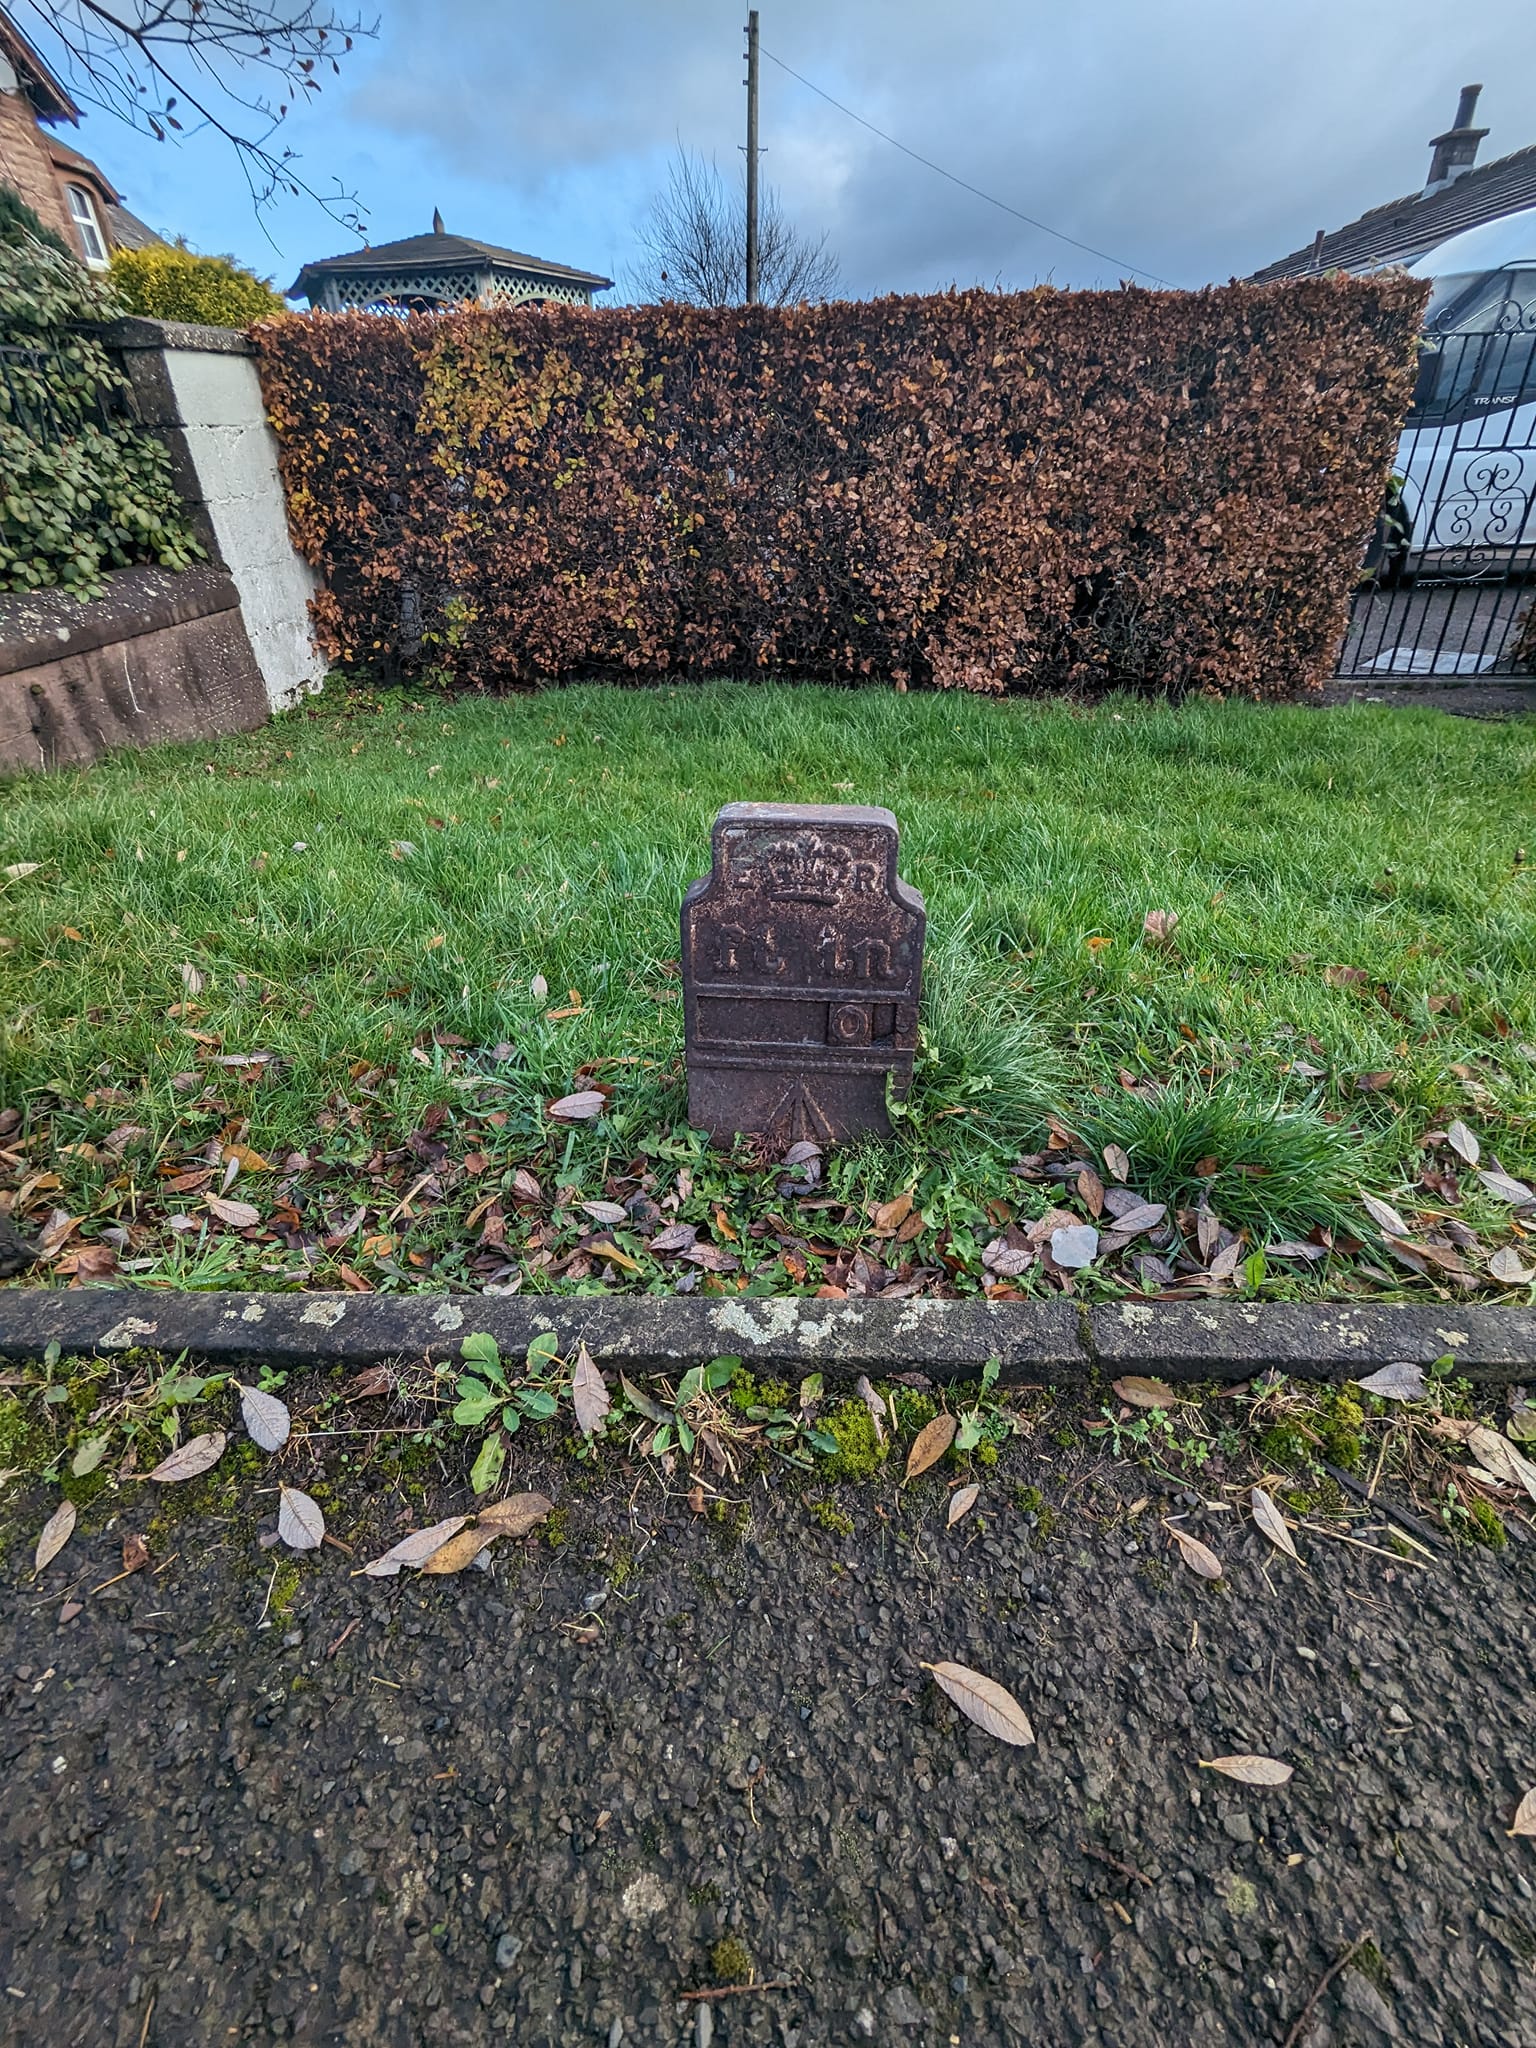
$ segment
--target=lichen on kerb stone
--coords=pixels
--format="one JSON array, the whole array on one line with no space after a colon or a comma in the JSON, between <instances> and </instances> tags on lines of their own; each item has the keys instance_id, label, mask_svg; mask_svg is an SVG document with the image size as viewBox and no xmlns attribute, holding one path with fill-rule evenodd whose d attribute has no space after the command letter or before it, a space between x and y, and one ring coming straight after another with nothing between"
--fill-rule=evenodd
<instances>
[{"instance_id":1,"label":"lichen on kerb stone","mask_svg":"<svg viewBox=\"0 0 1536 2048\"><path fill-rule=\"evenodd\" d=\"M716 1309L715 1320L727 1332L756 1347L790 1336L798 1330L803 1343L810 1335L802 1324L801 1304L793 1298L780 1297L762 1300L755 1304L766 1320L758 1321L745 1303L736 1300L723 1303Z\"/></svg>"},{"instance_id":2,"label":"lichen on kerb stone","mask_svg":"<svg viewBox=\"0 0 1536 2048\"><path fill-rule=\"evenodd\" d=\"M1435 1334L1444 1342L1453 1348L1459 1347L1469 1341L1468 1332L1441 1329L1437 1328Z\"/></svg>"},{"instance_id":3,"label":"lichen on kerb stone","mask_svg":"<svg viewBox=\"0 0 1536 2048\"><path fill-rule=\"evenodd\" d=\"M133 1348L142 1338L155 1335L158 1323L129 1315L104 1333L97 1341L97 1349Z\"/></svg>"},{"instance_id":4,"label":"lichen on kerb stone","mask_svg":"<svg viewBox=\"0 0 1536 2048\"><path fill-rule=\"evenodd\" d=\"M465 1320L463 1311L454 1305L445 1303L437 1308L432 1317L433 1324L436 1328L447 1331L452 1331L461 1328Z\"/></svg>"},{"instance_id":5,"label":"lichen on kerb stone","mask_svg":"<svg viewBox=\"0 0 1536 2048\"><path fill-rule=\"evenodd\" d=\"M1150 1326L1154 1320L1154 1312L1150 1307L1136 1304L1122 1304L1121 1317L1123 1324L1130 1327L1143 1328Z\"/></svg>"},{"instance_id":6,"label":"lichen on kerb stone","mask_svg":"<svg viewBox=\"0 0 1536 2048\"><path fill-rule=\"evenodd\" d=\"M333 1329L343 1318L347 1312L348 1303L339 1301L322 1301L313 1303L303 1311L299 1321L303 1324Z\"/></svg>"},{"instance_id":7,"label":"lichen on kerb stone","mask_svg":"<svg viewBox=\"0 0 1536 2048\"><path fill-rule=\"evenodd\" d=\"M240 1314L240 1320L247 1323L259 1323L265 1319L266 1309L264 1305L258 1302L252 1302L247 1304Z\"/></svg>"},{"instance_id":8,"label":"lichen on kerb stone","mask_svg":"<svg viewBox=\"0 0 1536 2048\"><path fill-rule=\"evenodd\" d=\"M915 1333L927 1318L936 1313L941 1313L947 1304L937 1299L915 1299L907 1303L896 1325L895 1335L906 1336Z\"/></svg>"}]
</instances>

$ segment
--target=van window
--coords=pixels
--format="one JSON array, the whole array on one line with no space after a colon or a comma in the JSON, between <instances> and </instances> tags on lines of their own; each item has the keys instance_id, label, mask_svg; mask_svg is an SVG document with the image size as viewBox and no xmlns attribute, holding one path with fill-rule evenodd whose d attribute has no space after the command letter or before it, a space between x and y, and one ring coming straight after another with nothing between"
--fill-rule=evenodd
<instances>
[{"instance_id":1,"label":"van window","mask_svg":"<svg viewBox=\"0 0 1536 2048\"><path fill-rule=\"evenodd\" d=\"M1492 334L1536 331L1536 268L1498 270L1478 275L1437 279L1425 317L1426 331L1433 334L1464 333Z\"/></svg>"}]
</instances>

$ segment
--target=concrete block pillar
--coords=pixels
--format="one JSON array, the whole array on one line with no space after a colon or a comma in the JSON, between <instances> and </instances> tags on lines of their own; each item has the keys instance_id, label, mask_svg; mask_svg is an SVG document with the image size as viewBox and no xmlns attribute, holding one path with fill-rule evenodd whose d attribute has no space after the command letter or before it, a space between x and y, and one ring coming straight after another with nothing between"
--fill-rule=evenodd
<instances>
[{"instance_id":1,"label":"concrete block pillar","mask_svg":"<svg viewBox=\"0 0 1536 2048\"><path fill-rule=\"evenodd\" d=\"M178 488L193 512L200 539L237 588L245 626L273 711L284 708L322 684L327 666L314 644L308 607L317 587L313 571L291 545L275 437L265 415L253 346L241 332L130 317L100 330L100 338L120 362L134 390L140 417L169 447Z\"/></svg>"}]
</instances>

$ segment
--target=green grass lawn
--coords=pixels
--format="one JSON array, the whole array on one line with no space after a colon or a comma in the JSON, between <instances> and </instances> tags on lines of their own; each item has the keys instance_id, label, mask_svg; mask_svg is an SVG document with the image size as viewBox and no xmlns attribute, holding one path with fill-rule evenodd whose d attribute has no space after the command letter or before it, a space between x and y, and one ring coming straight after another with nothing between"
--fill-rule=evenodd
<instances>
[{"instance_id":1,"label":"green grass lawn","mask_svg":"<svg viewBox=\"0 0 1536 2048\"><path fill-rule=\"evenodd\" d=\"M1481 1140L1481 1168L1536 1174L1536 891L1524 850L1536 819L1536 727L1365 707L1333 711L1119 701L1100 706L728 684L639 690L587 686L494 702L332 695L254 735L6 784L0 825L0 1184L63 1276L119 1270L155 1283L672 1287L687 1267L648 1252L647 1237L679 1216L737 1265L699 1284L766 1290L869 1283L851 1252L940 1291L989 1284L982 1248L1051 1206L1093 1206L1053 1165L1123 1147L1134 1187L1185 1218L1085 1277L1089 1289L1156 1283L1128 1261L1155 1246L1170 1271L1204 1261L1190 1210L1203 1201L1244 1251L1314 1235L1327 1259L1280 1253L1237 1272L1265 1290L1483 1285L1495 1249L1522 1242L1518 1214L1432 1134L1460 1118ZM677 915L685 884L706 869L713 812L736 798L885 803L899 816L903 872L928 898L924 1053L897 1140L831 1160L810 1202L748 1155L717 1162L684 1126ZM605 1116L574 1130L550 1124L545 1104L593 1075L613 1089ZM1357 1203L1360 1186L1396 1205L1425 1254L1393 1255ZM867 1206L913 1190L921 1234L869 1241ZM639 1198L626 1225L597 1231L578 1201ZM1143 935L1151 910L1178 912L1171 944ZM244 1227L207 1210L220 1196L260 1212ZM1038 1261L1010 1286L1026 1293L1060 1284ZM1076 1143L1048 1149L1052 1114Z\"/></svg>"}]
</instances>

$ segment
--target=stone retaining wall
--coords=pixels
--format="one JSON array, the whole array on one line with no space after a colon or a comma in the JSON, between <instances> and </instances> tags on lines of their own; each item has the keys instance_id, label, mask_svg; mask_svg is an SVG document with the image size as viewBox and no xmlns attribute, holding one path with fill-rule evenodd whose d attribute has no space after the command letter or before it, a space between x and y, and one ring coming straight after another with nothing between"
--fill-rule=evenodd
<instances>
[{"instance_id":1,"label":"stone retaining wall","mask_svg":"<svg viewBox=\"0 0 1536 2048\"><path fill-rule=\"evenodd\" d=\"M62 590L0 595L0 773L85 765L113 747L179 739L202 739L257 726L270 714L269 694L246 631L237 586L224 569L199 565L179 574L147 565L112 573L105 597L84 603Z\"/></svg>"}]
</instances>

